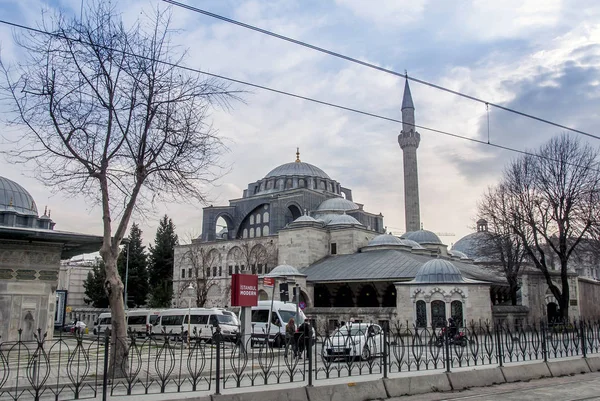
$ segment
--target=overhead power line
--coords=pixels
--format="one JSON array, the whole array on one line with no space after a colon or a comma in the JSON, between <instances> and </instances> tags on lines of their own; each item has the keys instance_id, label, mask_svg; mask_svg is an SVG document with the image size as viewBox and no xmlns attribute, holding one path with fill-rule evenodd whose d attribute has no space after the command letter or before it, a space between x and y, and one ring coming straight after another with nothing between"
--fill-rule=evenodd
<instances>
[{"instance_id":1,"label":"overhead power line","mask_svg":"<svg viewBox=\"0 0 600 401\"><path fill-rule=\"evenodd\" d=\"M72 38L58 33L50 32L20 24L0 19L0 24L2 24L25 30L55 37L76 43L80 43L116 52L121 54L159 63L164 65L229 81L278 94L307 101L314 103L379 119L400 124L406 124L413 127L455 138L516 153L540 158L559 163L560 161L552 158L498 144L477 139L441 130L407 122L397 119L321 100L245 81L213 73L142 55L137 54L103 45L86 41L79 38ZM582 167L575 164L566 163L573 166Z\"/></svg>"},{"instance_id":2,"label":"overhead power line","mask_svg":"<svg viewBox=\"0 0 600 401\"><path fill-rule=\"evenodd\" d=\"M295 39L264 29L195 7L173 0L161 0L169 4L214 18L282 40L301 46L373 69L400 77L443 91L462 97L515 114L557 127L600 140L600 136L570 127L505 106L485 100L423 80L392 70L336 52Z\"/></svg>"}]
</instances>

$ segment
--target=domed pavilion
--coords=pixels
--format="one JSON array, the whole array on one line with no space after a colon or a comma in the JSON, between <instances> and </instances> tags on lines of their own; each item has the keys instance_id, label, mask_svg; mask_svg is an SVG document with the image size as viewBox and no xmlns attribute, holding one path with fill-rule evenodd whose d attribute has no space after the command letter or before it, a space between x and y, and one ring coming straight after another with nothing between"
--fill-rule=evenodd
<instances>
[{"instance_id":1,"label":"domed pavilion","mask_svg":"<svg viewBox=\"0 0 600 401\"><path fill-rule=\"evenodd\" d=\"M56 292L61 260L85 253L95 252L101 247L102 237L54 230L55 223L50 216L50 210L44 207L44 212L40 217L36 202L28 191L16 182L4 177L0 177L0 323L0 335L3 341L11 341L19 339L18 330L22 330L21 339L27 341L34 339L33 334L39 328L51 338L55 324L63 324L66 297L58 296Z\"/></svg>"}]
</instances>

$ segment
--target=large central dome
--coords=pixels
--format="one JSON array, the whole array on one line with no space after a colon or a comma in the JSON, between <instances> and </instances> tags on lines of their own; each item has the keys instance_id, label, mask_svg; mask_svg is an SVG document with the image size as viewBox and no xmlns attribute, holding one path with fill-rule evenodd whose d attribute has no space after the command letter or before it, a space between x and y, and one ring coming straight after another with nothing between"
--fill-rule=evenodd
<instances>
[{"instance_id":1,"label":"large central dome","mask_svg":"<svg viewBox=\"0 0 600 401\"><path fill-rule=\"evenodd\" d=\"M292 162L281 165L275 168L268 173L265 178L277 177L282 176L303 176L316 177L320 178L331 179L324 171L317 167L311 164L303 162L298 161L296 162Z\"/></svg>"}]
</instances>

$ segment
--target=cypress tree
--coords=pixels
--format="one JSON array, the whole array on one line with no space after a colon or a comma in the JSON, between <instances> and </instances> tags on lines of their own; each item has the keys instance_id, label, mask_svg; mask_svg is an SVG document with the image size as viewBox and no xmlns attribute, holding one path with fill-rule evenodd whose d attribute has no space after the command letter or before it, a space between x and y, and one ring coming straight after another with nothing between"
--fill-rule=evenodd
<instances>
[{"instance_id":1,"label":"cypress tree","mask_svg":"<svg viewBox=\"0 0 600 401\"><path fill-rule=\"evenodd\" d=\"M160 221L156 234L154 246L149 245L150 253L149 274L150 296L149 303L151 307L169 307L171 302L173 290L172 285L173 277L174 255L174 248L178 243L178 238L175 232L175 226L169 217L166 214Z\"/></svg>"},{"instance_id":2,"label":"cypress tree","mask_svg":"<svg viewBox=\"0 0 600 401\"><path fill-rule=\"evenodd\" d=\"M118 263L118 270L123 282L125 282L127 262L127 253L129 250L129 265L127 292L128 300L126 300L128 307L137 307L146 305L149 290L148 279L147 256L145 253L145 246L142 245L142 231L136 223L133 223L130 230L129 241L129 245L125 245L119 256Z\"/></svg>"},{"instance_id":3,"label":"cypress tree","mask_svg":"<svg viewBox=\"0 0 600 401\"><path fill-rule=\"evenodd\" d=\"M88 273L87 279L84 282L85 295L84 302L91 305L96 308L108 308L109 304L109 300L104 287L104 283L106 279L104 263L103 259L97 258L92 271Z\"/></svg>"}]
</instances>

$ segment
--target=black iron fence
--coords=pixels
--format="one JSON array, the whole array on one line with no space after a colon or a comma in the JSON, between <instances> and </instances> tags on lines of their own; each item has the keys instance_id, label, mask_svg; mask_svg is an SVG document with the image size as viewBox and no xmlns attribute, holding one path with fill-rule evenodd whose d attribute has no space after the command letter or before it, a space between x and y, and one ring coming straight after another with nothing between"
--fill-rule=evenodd
<instances>
[{"instance_id":1,"label":"black iron fence","mask_svg":"<svg viewBox=\"0 0 600 401\"><path fill-rule=\"evenodd\" d=\"M541 361L600 353L600 321L577 321L568 324L552 325L537 324L509 325L471 324L465 327L418 328L399 324L388 327L364 323L347 325L332 332L318 332L314 329L287 339L279 336L269 339L263 335L227 340L216 329L210 339L177 335L140 335L130 332L128 337L115 341L106 336L89 336L78 333L58 335L51 339L39 330L33 341L0 342L0 400L60 400L94 398L105 399L129 395L173 392L204 391L218 394L225 388L267 385L276 383L301 382L311 385L316 380L361 375L377 375L385 377L390 373L426 370L450 370L460 367L503 364L526 361Z\"/></svg>"}]
</instances>

